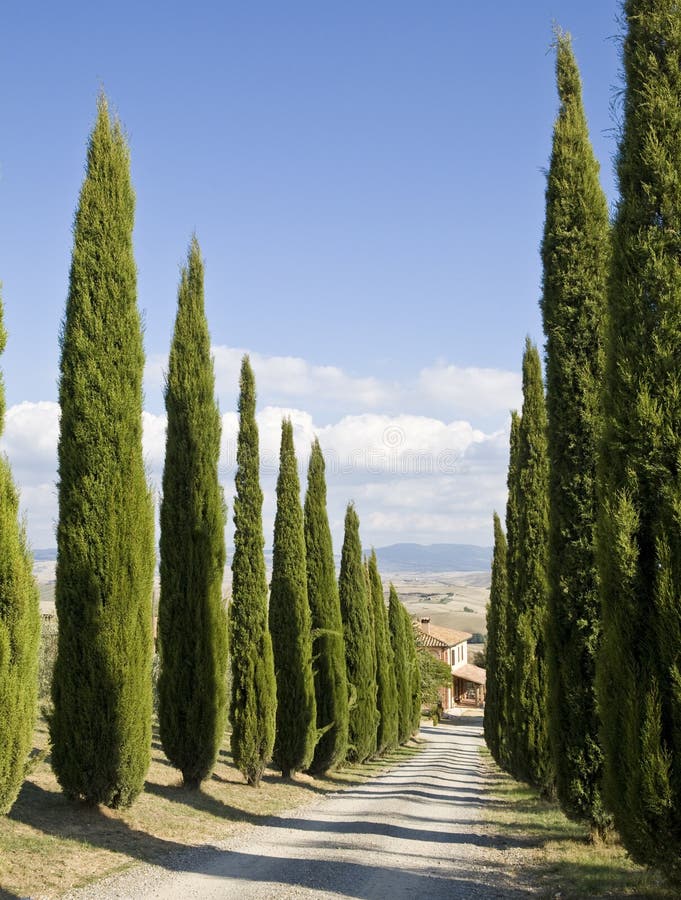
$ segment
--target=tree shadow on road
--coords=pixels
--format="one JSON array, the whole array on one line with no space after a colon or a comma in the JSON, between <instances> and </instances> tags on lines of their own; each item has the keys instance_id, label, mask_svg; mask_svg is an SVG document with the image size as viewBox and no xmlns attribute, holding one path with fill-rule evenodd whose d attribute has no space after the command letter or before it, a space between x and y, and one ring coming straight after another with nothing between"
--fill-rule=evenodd
<instances>
[{"instance_id":1,"label":"tree shadow on road","mask_svg":"<svg viewBox=\"0 0 681 900\"><path fill-rule=\"evenodd\" d=\"M10 814L10 818L28 825L45 834L94 846L147 862L158 862L169 855L186 849L186 845L157 837L139 829L134 828L118 817L107 815L101 807L71 802L63 794L49 791L27 780L24 785Z\"/></svg>"},{"instance_id":2,"label":"tree shadow on road","mask_svg":"<svg viewBox=\"0 0 681 900\"><path fill-rule=\"evenodd\" d=\"M196 810L235 822L240 822L255 825L263 822L267 816L248 812L238 807L228 805L223 801L208 794L199 789L188 789L181 786L165 785L147 781L145 785L145 792L161 797L172 802L184 804Z\"/></svg>"},{"instance_id":3,"label":"tree shadow on road","mask_svg":"<svg viewBox=\"0 0 681 900\"><path fill-rule=\"evenodd\" d=\"M370 794L365 791L350 789L343 791L342 796L363 799L371 798L375 800L388 798L395 799L415 799L430 803L434 802L452 806L463 805L473 807L480 807L497 801L483 800L484 791L475 792L471 790L464 793L458 790L449 792L428 790L416 788L410 789L404 789L396 785L392 787L388 786L386 790L374 791Z\"/></svg>"},{"instance_id":4,"label":"tree shadow on road","mask_svg":"<svg viewBox=\"0 0 681 900\"><path fill-rule=\"evenodd\" d=\"M467 844L483 848L518 847L535 846L537 842L513 835L513 841L507 836L502 839L495 835L479 833L476 827L478 823L474 821L460 823L469 827L458 830L452 827L447 830L439 830L430 828L412 828L369 819L352 819L342 818L337 821L275 817L267 824L272 827L283 828L303 832L316 832L321 834L366 835L374 836L381 835L395 840L408 841L419 841L438 844ZM446 825L454 825L452 821Z\"/></svg>"},{"instance_id":5,"label":"tree shadow on road","mask_svg":"<svg viewBox=\"0 0 681 900\"><path fill-rule=\"evenodd\" d=\"M293 885L337 892L341 885L344 896L366 900L379 896L428 896L430 900L470 896L485 897L477 880L450 871L414 872L405 869L397 853L395 867L326 859L280 858L217 849L211 846L191 847L175 841L158 838L132 826L119 818L109 816L100 808L71 803L61 795L52 793L28 781L11 814L12 818L29 825L47 834L115 852L145 862L154 863L171 871L213 874L245 881ZM424 830L399 827L359 821L338 824L291 818L256 817L230 809L226 817L241 817L245 821L259 821L263 818L269 825L300 831L302 835L314 831L365 834L383 833L394 839L428 839L435 841L466 842L482 847L493 846L484 835L465 835L431 832L428 838ZM217 813L226 813L219 801L196 791L187 791L154 785L153 792ZM504 887L503 897L524 896L523 892ZM18 900L15 894L0 890L0 900Z\"/></svg>"},{"instance_id":6,"label":"tree shadow on road","mask_svg":"<svg viewBox=\"0 0 681 900\"><path fill-rule=\"evenodd\" d=\"M411 870L403 865L388 866L320 858L266 856L235 851L225 852L204 859L208 866L201 866L201 858L197 860L198 866L191 865L190 871L202 871L214 878L223 878L252 883L290 886L309 889L320 893L327 892L359 900L374 900L378 897L426 897L430 900L454 900L474 896L479 899L498 897L511 898L527 896L526 892L513 886L503 874L499 874L500 885L487 892L479 880L479 872L454 871L450 868L435 866L424 872Z\"/></svg>"}]
</instances>

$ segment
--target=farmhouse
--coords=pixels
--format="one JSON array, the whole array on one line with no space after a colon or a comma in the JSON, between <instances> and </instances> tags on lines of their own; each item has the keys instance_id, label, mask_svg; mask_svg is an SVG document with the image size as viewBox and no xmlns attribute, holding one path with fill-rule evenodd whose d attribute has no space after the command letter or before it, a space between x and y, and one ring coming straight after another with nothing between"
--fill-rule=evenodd
<instances>
[{"instance_id":1,"label":"farmhouse","mask_svg":"<svg viewBox=\"0 0 681 900\"><path fill-rule=\"evenodd\" d=\"M441 700L445 709L456 705L475 706L483 706L485 695L486 673L484 669L468 663L467 648L471 634L431 624L430 618L422 618L414 623L417 642L436 657L449 665L452 673L452 685L441 689Z\"/></svg>"}]
</instances>

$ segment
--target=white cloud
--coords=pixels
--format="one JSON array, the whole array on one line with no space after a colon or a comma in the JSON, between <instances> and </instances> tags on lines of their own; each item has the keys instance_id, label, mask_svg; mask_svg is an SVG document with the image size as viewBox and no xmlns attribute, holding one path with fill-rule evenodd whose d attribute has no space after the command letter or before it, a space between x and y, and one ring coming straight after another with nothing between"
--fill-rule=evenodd
<instances>
[{"instance_id":1,"label":"white cloud","mask_svg":"<svg viewBox=\"0 0 681 900\"><path fill-rule=\"evenodd\" d=\"M56 527L58 507L57 498L57 488L54 481L20 485L20 499L22 515L25 522L31 546L36 549L49 548L56 546Z\"/></svg>"},{"instance_id":2,"label":"white cloud","mask_svg":"<svg viewBox=\"0 0 681 900\"><path fill-rule=\"evenodd\" d=\"M259 391L262 395L297 398L318 396L331 403L344 402L351 398L366 407L375 408L386 400L386 389L377 379L370 377L359 378L351 376L334 366L313 365L301 358L285 356L266 356L251 351L249 355ZM213 350L217 388L222 393L232 393L238 383L242 357L248 351L224 346L213 346Z\"/></svg>"},{"instance_id":3,"label":"white cloud","mask_svg":"<svg viewBox=\"0 0 681 900\"><path fill-rule=\"evenodd\" d=\"M146 466L153 479L161 476L165 453L166 425L167 419L165 415L156 415L144 410L143 415L143 452Z\"/></svg>"},{"instance_id":4,"label":"white cloud","mask_svg":"<svg viewBox=\"0 0 681 900\"><path fill-rule=\"evenodd\" d=\"M308 453L313 434L318 434L326 459L329 512L336 547L340 547L345 506L350 499L357 503L365 542L379 545L404 540L424 541L455 541L490 544L492 508L504 509L508 437L507 427L488 435L464 421L448 423L426 417L367 414L348 416L335 423L315 429L312 417L303 411L268 407L258 415L263 463L261 472L265 494L264 516L266 540L270 540L275 508L274 499L282 415L292 415L303 492ZM233 469L226 484L226 494L231 504Z\"/></svg>"},{"instance_id":5,"label":"white cloud","mask_svg":"<svg viewBox=\"0 0 681 900\"><path fill-rule=\"evenodd\" d=\"M433 417L440 420L469 419L487 425L492 417L506 416L511 408L519 407L521 400L521 379L519 373L488 368L462 367L440 362L417 373L411 381L401 382L352 375L335 366L314 365L299 357L270 356L249 352L255 376L260 407L292 407L307 410L320 424L329 424L347 414L357 415L363 412L381 413L396 416L404 414ZM215 363L216 387L223 410L236 407L241 360L246 350L218 345L212 348ZM163 383L163 372L168 364L166 358L157 356L148 361L145 375L149 394L157 394Z\"/></svg>"},{"instance_id":6,"label":"white cloud","mask_svg":"<svg viewBox=\"0 0 681 900\"><path fill-rule=\"evenodd\" d=\"M342 407L348 404L366 409L377 409L390 401L394 388L373 377L355 377L334 366L315 365L299 357L281 356L268 356L238 348L217 345L212 347L217 392L227 408L235 405L237 395L242 358L248 352L257 384L259 401L265 405L275 404L280 406L312 399L328 408ZM145 383L147 396L158 395L164 385L164 375L167 370L167 356L155 355L146 360Z\"/></svg>"},{"instance_id":7,"label":"white cloud","mask_svg":"<svg viewBox=\"0 0 681 900\"><path fill-rule=\"evenodd\" d=\"M0 449L7 454L12 466L13 477L19 491L22 516L25 520L30 541L34 547L52 547L55 543L54 533L57 511L56 465L56 452L59 427L59 404L45 401L36 403L24 402L11 407L6 412L4 433L0 445Z\"/></svg>"},{"instance_id":8,"label":"white cloud","mask_svg":"<svg viewBox=\"0 0 681 900\"><path fill-rule=\"evenodd\" d=\"M365 414L357 416L347 416L338 423L321 429L319 435L321 445L338 463L341 471L355 465L371 474L423 475L432 473L451 474L455 469L460 458L472 444L484 440L484 433L474 428L469 422L459 421L447 423L425 416L405 415L393 416Z\"/></svg>"},{"instance_id":9,"label":"white cloud","mask_svg":"<svg viewBox=\"0 0 681 900\"><path fill-rule=\"evenodd\" d=\"M345 507L350 499L357 503L365 543L379 545L402 540L491 543L491 509L503 512L508 444L508 407L518 406L520 378L514 373L439 364L422 371L412 385L402 386L349 376L334 367L314 366L298 358L251 356L261 397L271 401L258 403L265 538L271 542L282 415L291 416L303 490L310 444L318 436L326 457L329 509L337 550L340 544ZM24 403L8 409L2 447L8 454L21 495L31 541L37 547L53 545L56 516L56 453L60 413L56 403ZM223 437L219 471L228 505L232 507L238 421L233 400L226 404L221 395ZM151 482L160 491L165 444L166 414L144 411L144 455ZM218 347L214 349L219 386L237 385L242 350ZM160 379L164 361L152 360L146 376ZM450 414L426 413L436 407ZM231 540L231 518L227 536Z\"/></svg>"},{"instance_id":10,"label":"white cloud","mask_svg":"<svg viewBox=\"0 0 681 900\"><path fill-rule=\"evenodd\" d=\"M495 413L506 413L511 409L521 407L521 378L520 373L488 368L462 367L440 363L432 367L424 368L419 375L417 391L429 400L449 404L459 415L488 416Z\"/></svg>"},{"instance_id":11,"label":"white cloud","mask_svg":"<svg viewBox=\"0 0 681 900\"><path fill-rule=\"evenodd\" d=\"M9 408L6 414L2 448L9 456L13 465L15 480L23 479L29 473L43 479L51 479L56 468L56 450L59 431L59 405L54 402L43 401L38 403L23 402Z\"/></svg>"}]
</instances>

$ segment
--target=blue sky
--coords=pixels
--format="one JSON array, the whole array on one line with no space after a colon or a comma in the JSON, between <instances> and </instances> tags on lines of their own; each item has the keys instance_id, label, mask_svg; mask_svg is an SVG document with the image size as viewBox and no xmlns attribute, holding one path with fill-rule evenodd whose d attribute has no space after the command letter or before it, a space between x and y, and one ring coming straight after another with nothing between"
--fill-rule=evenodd
<instances>
[{"instance_id":1,"label":"blue sky","mask_svg":"<svg viewBox=\"0 0 681 900\"><path fill-rule=\"evenodd\" d=\"M149 418L147 449L152 479L162 466L162 371L173 325L178 269L194 229L206 259L206 299L228 445L239 351L254 353L263 411L268 408L273 453L281 410L293 410L301 456L311 433L320 432L340 462L330 485L336 536L346 500L355 495L367 542L458 540L487 544L491 536L491 508L503 506L507 409L517 398L518 371L525 333L542 340L538 309L544 181L556 104L551 28L554 20L571 32L584 81L586 109L608 199L615 200L612 160L617 142L611 104L619 80L617 4L536 0L523 4L436 2L354 2L163 5L146 4L24 3L4 10L0 79L0 273L10 343L2 361L10 410L6 444L21 490L34 545L50 546L54 517L54 445L59 329L67 287L72 222L98 90L103 86L129 133L137 208L135 243L149 367L145 405ZM390 455L407 448L424 454L426 472L413 472ZM456 477L432 463L450 449L457 456ZM369 463L363 434L387 457L377 468ZM226 495L231 498L229 446L223 460Z\"/></svg>"}]
</instances>

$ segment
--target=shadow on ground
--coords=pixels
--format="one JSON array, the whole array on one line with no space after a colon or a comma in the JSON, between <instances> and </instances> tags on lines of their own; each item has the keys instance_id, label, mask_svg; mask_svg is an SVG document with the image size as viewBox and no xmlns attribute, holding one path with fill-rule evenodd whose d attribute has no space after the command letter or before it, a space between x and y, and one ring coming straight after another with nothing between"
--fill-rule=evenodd
<instances>
[{"instance_id":1,"label":"shadow on ground","mask_svg":"<svg viewBox=\"0 0 681 900\"><path fill-rule=\"evenodd\" d=\"M484 897L502 897L507 898L526 897L527 893L508 884L504 885L502 894L492 891L485 895L475 875L452 874L448 869L440 873L436 866L426 872L416 872L402 866L393 867L323 859L266 857L235 851L210 856L209 866L202 868L200 864L191 869L211 876L267 884L286 885L336 893L340 896L366 900L374 900L378 897L399 897L428 898L432 900L451 900L455 898Z\"/></svg>"},{"instance_id":2,"label":"shadow on ground","mask_svg":"<svg viewBox=\"0 0 681 900\"><path fill-rule=\"evenodd\" d=\"M457 821L457 807L511 806L508 801L490 798L484 787L455 785L453 790L433 790L419 784L419 778L431 775L482 778L480 755L474 750L453 751L441 728L426 728L432 765L416 756L406 770L389 772L379 781L346 788L347 780L329 775L322 786L298 782L312 793L328 793L337 786L345 797L377 800L410 798L423 804L423 816L406 816L415 822L414 827L353 817L336 821L255 814L231 806L205 792L148 782L145 791L165 800L230 821L253 825L264 824L299 834L301 846L314 841L312 833L339 837L339 841L329 840L329 846L354 835L382 835L394 841L395 866L331 859L286 858L218 849L212 846L196 847L152 835L98 808L72 804L61 794L49 791L27 781L10 816L44 833L164 867L169 871L221 875L237 880L297 885L316 890L341 891L344 896L366 900L380 896L446 898L477 896L527 897L527 893L508 882L503 862L486 861L485 868L499 872L495 881L504 886L501 894L480 892L485 890L473 875L468 878L468 866L453 868L443 859L434 859L432 869L410 870L407 851L401 861L399 841L428 842L442 846L467 844L487 851L539 846L542 838L485 833L484 822ZM451 818L429 819L428 808L434 801L451 809ZM14 894L0 891L0 900L18 900ZM267 775L267 781L281 781L276 775ZM479 736L479 729L470 728L471 736ZM318 846L324 847L324 836Z\"/></svg>"}]
</instances>

